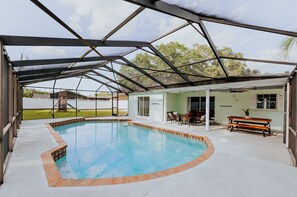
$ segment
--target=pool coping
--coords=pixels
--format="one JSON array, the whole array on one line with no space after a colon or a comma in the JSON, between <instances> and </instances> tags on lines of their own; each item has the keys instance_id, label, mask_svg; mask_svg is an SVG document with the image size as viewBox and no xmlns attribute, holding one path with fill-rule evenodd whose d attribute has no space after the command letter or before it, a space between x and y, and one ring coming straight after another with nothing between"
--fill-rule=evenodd
<instances>
[{"instance_id":1,"label":"pool coping","mask_svg":"<svg viewBox=\"0 0 297 197\"><path fill-rule=\"evenodd\" d=\"M189 169L198 165L208 159L212 155L214 151L214 147L212 143L208 138L204 136L200 136L188 133L180 132L174 130L143 124L144 123L135 122L129 119L105 119L80 118L74 119L45 124L47 128L56 141L58 145L55 147L41 154L41 156L49 187L66 187L89 186L93 186L110 185L130 183L149 180L166 176L170 175ZM182 164L176 167L171 168L157 172L145 174L130 176L121 177L105 178L72 179L66 179L62 177L58 168L56 165L55 161L66 155L66 151L67 145L54 129L54 127L68 124L78 122L89 122L91 121L125 121L131 124L148 128L162 132L168 133L179 136L193 139L203 141L207 146L206 151L201 155L195 159L187 163Z\"/></svg>"}]
</instances>

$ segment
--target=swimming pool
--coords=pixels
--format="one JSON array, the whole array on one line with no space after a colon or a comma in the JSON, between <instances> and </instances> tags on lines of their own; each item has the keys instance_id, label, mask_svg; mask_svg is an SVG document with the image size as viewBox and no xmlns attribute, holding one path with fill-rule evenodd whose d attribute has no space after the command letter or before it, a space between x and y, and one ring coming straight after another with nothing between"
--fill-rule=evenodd
<instances>
[{"instance_id":1,"label":"swimming pool","mask_svg":"<svg viewBox=\"0 0 297 197\"><path fill-rule=\"evenodd\" d=\"M170 134L122 122L79 122L56 127L54 129L67 144L67 155L56 161L56 164L63 178L74 178L78 179L93 178L105 178L129 176L152 173L176 167L188 162L194 160L205 152L207 145L202 141Z\"/></svg>"}]
</instances>

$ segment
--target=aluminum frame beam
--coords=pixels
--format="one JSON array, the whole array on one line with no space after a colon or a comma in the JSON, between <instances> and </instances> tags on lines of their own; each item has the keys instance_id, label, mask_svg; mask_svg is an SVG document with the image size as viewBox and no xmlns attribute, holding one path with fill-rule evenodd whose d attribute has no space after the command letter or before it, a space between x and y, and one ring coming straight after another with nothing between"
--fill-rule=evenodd
<instances>
[{"instance_id":1,"label":"aluminum frame beam","mask_svg":"<svg viewBox=\"0 0 297 197\"><path fill-rule=\"evenodd\" d=\"M268 60L258 59L252 58L248 58L232 57L224 56L220 56L221 59L239 60L244 61L257 62L266 63L277 64L286 65L297 66L297 62L288 62L282 61Z\"/></svg>"},{"instance_id":2,"label":"aluminum frame beam","mask_svg":"<svg viewBox=\"0 0 297 197\"><path fill-rule=\"evenodd\" d=\"M248 29L265 32L271 33L288 36L297 37L297 32L290 31L279 29L267 27L262 26L252 25L250 24L237 22L222 18L221 17L219 18L211 16L201 15L203 14L196 13L200 18L201 20L210 22L222 24L232 26Z\"/></svg>"},{"instance_id":3,"label":"aluminum frame beam","mask_svg":"<svg viewBox=\"0 0 297 197\"><path fill-rule=\"evenodd\" d=\"M117 59L121 59L121 56L106 56L102 57L98 56L93 56L95 57L88 57L83 59L79 58L68 58L50 59L31 60L15 61L10 62L12 63L14 67L29 66L43 65L56 64L71 63L78 62L82 62L101 61L108 61ZM65 69L67 69L66 67Z\"/></svg>"},{"instance_id":4,"label":"aluminum frame beam","mask_svg":"<svg viewBox=\"0 0 297 197\"><path fill-rule=\"evenodd\" d=\"M203 34L204 34L207 41L212 50L220 65L223 70L223 71L227 78L229 78L229 75L227 70L223 62L220 58L220 56L218 50L217 51L216 47L213 42L210 35L209 34L203 22L198 23L199 26Z\"/></svg>"},{"instance_id":5,"label":"aluminum frame beam","mask_svg":"<svg viewBox=\"0 0 297 197\"><path fill-rule=\"evenodd\" d=\"M199 16L188 11L180 8L174 5L169 4L162 1L159 1L153 2L150 0L125 0L125 1L139 5L145 7L170 15L176 17L186 20L189 22L193 22L197 23L200 27L200 28L212 50L215 55L227 78L229 78L229 75L226 68L225 67L223 61L220 59L219 54L212 40Z\"/></svg>"},{"instance_id":6,"label":"aluminum frame beam","mask_svg":"<svg viewBox=\"0 0 297 197\"><path fill-rule=\"evenodd\" d=\"M136 10L122 22L115 28L105 36L102 40L104 42L106 42L108 38L109 38L124 26L130 21L134 18L145 9L144 7L140 7Z\"/></svg>"},{"instance_id":7,"label":"aluminum frame beam","mask_svg":"<svg viewBox=\"0 0 297 197\"><path fill-rule=\"evenodd\" d=\"M88 46L96 53L100 56L102 56L96 49L96 48L89 43L89 42L84 39L77 33L64 22L52 12L40 2L37 0L31 0L32 4L33 3L48 15L57 22L61 25L71 33L75 36L83 43L87 46Z\"/></svg>"},{"instance_id":8,"label":"aluminum frame beam","mask_svg":"<svg viewBox=\"0 0 297 197\"><path fill-rule=\"evenodd\" d=\"M52 89L52 87L47 87L33 86L28 86L26 85L23 87L27 88L31 88L46 89ZM66 90L66 89L70 91L75 91L75 89L63 88L59 88L55 87L56 90ZM82 89L78 89L78 91L89 92L96 92L96 90L90 90ZM110 92L108 91L99 91L102 92Z\"/></svg>"},{"instance_id":9,"label":"aluminum frame beam","mask_svg":"<svg viewBox=\"0 0 297 197\"><path fill-rule=\"evenodd\" d=\"M106 42L110 42L106 40L115 33L131 20L139 14L142 10L142 8L139 8L128 17L120 24L114 29L105 36L101 41L105 43ZM80 58L82 59L86 57L88 54L92 52L92 49L90 49L84 53Z\"/></svg>"},{"instance_id":10,"label":"aluminum frame beam","mask_svg":"<svg viewBox=\"0 0 297 197\"><path fill-rule=\"evenodd\" d=\"M45 73L50 72L54 72L58 73L66 70L67 72L70 71L85 70L89 70L94 69L99 66L103 66L103 68L106 63L107 65L107 62L103 62L105 63L99 64L100 63L85 65L87 66L80 66L72 67L68 69L66 68L68 67L54 68L48 68L36 69L20 71L15 72L17 76L27 75L32 74L37 74L41 72Z\"/></svg>"},{"instance_id":11,"label":"aluminum frame beam","mask_svg":"<svg viewBox=\"0 0 297 197\"><path fill-rule=\"evenodd\" d=\"M164 13L181 18L182 18L186 20L194 22L199 23L197 19L205 21L217 23L232 26L239 27L249 29L266 32L272 33L289 36L297 37L297 32L267 27L254 25L232 21L221 17L220 18L213 16L209 16L204 14L198 13L181 8L178 7L174 5L168 4L164 2L160 1L158 1L154 3L153 4L151 0L123 0L125 1L136 4L140 6L146 7Z\"/></svg>"},{"instance_id":12,"label":"aluminum frame beam","mask_svg":"<svg viewBox=\"0 0 297 197\"><path fill-rule=\"evenodd\" d=\"M173 5L165 3L166 2L161 1L157 1L153 2L150 0L123 0L125 1L136 4L140 6L141 6L152 9L156 11L160 12L176 17L184 19L188 21L197 22L195 23L200 23L200 19L197 15L185 10Z\"/></svg>"},{"instance_id":13,"label":"aluminum frame beam","mask_svg":"<svg viewBox=\"0 0 297 197\"><path fill-rule=\"evenodd\" d=\"M118 82L104 75L99 73L99 72L92 70L91 72L95 73L97 75L110 81L127 89L131 91L132 93L134 90L124 84Z\"/></svg>"},{"instance_id":14,"label":"aluminum frame beam","mask_svg":"<svg viewBox=\"0 0 297 197\"><path fill-rule=\"evenodd\" d=\"M5 46L61 46L70 47L68 46L81 47L87 46L78 39L66 38L62 38L40 37L18 36L5 35L1 35L0 38L2 38ZM102 40L88 39L84 39L93 46L98 47L145 47L149 46L149 42L136 41L132 41L112 40L108 40L104 41Z\"/></svg>"},{"instance_id":15,"label":"aluminum frame beam","mask_svg":"<svg viewBox=\"0 0 297 197\"><path fill-rule=\"evenodd\" d=\"M38 82L41 82L43 78L44 79L53 79L51 80L58 79L69 78L74 77L81 76L88 72L90 72L88 71L90 70L86 71L74 73L57 76L57 74L48 74L40 75L36 76L28 77L19 78L20 83L26 83L26 81L29 81L38 80Z\"/></svg>"},{"instance_id":16,"label":"aluminum frame beam","mask_svg":"<svg viewBox=\"0 0 297 197\"><path fill-rule=\"evenodd\" d=\"M168 71L172 69L168 68L170 69L161 70L153 69L145 68L141 68L145 70L154 71L150 73L152 74L153 73L162 73L177 74L173 71ZM181 74L189 76L197 77L208 78L215 78L213 77L207 76L200 74L193 74L185 73L181 72ZM179 68L184 67L186 66L178 66L180 67L176 67Z\"/></svg>"},{"instance_id":17,"label":"aluminum frame beam","mask_svg":"<svg viewBox=\"0 0 297 197\"><path fill-rule=\"evenodd\" d=\"M16 72L16 75L19 76L31 75L42 73L40 72L47 73L58 73L56 74L60 73L60 72L65 70L65 68L48 68L46 69L42 69L32 70L20 71ZM88 68L81 68L81 67L78 69L70 69L66 71L84 70L91 69L94 67Z\"/></svg>"},{"instance_id":18,"label":"aluminum frame beam","mask_svg":"<svg viewBox=\"0 0 297 197\"><path fill-rule=\"evenodd\" d=\"M4 64L4 46L2 41L0 38L0 185L3 183L4 179L4 138L3 133L4 123L3 119L4 115L3 113L4 99L3 93L4 93L3 89L4 77L4 68L3 70Z\"/></svg>"},{"instance_id":19,"label":"aluminum frame beam","mask_svg":"<svg viewBox=\"0 0 297 197\"><path fill-rule=\"evenodd\" d=\"M207 59L201 60L185 64L178 66L176 67L179 68L189 66L196 64L203 63L208 61L217 60L216 58L209 58ZM167 71L172 69L169 68L162 71L157 71L152 69L146 68L142 68L140 69L154 71L156 72L152 72L149 74L159 73L157 72L162 72ZM205 76L201 74L201 75L196 74L195 76L199 77L208 78L214 78L216 77L211 77ZM118 61L114 61L115 63L126 66L130 66L128 65ZM138 76L131 77L131 79L138 77L140 77L140 75ZM188 74L184 73L187 75L190 75Z\"/></svg>"},{"instance_id":20,"label":"aluminum frame beam","mask_svg":"<svg viewBox=\"0 0 297 197\"><path fill-rule=\"evenodd\" d=\"M17 78L20 79L18 80L22 82L23 81L31 80L35 79L39 79L51 77L57 78L57 74L56 73L52 73L46 74L43 73L39 75L27 76Z\"/></svg>"},{"instance_id":21,"label":"aluminum frame beam","mask_svg":"<svg viewBox=\"0 0 297 197\"><path fill-rule=\"evenodd\" d=\"M121 60L123 61L129 66L135 69L143 74L152 80L160 85L165 88L167 88L167 86L157 79L153 77L145 71L130 61L124 57L122 57ZM119 63L121 62L116 62Z\"/></svg>"},{"instance_id":22,"label":"aluminum frame beam","mask_svg":"<svg viewBox=\"0 0 297 197\"><path fill-rule=\"evenodd\" d=\"M49 78L35 79L23 81L20 81L21 85L24 86L31 84L37 83L40 82L48 81L55 80L55 77L47 77Z\"/></svg>"},{"instance_id":23,"label":"aluminum frame beam","mask_svg":"<svg viewBox=\"0 0 297 197\"><path fill-rule=\"evenodd\" d=\"M174 33L190 25L188 24L190 23L186 23L168 32L161 36L156 39L154 39L154 40L149 43L151 43L155 42L161 39Z\"/></svg>"},{"instance_id":24,"label":"aluminum frame beam","mask_svg":"<svg viewBox=\"0 0 297 197\"><path fill-rule=\"evenodd\" d=\"M160 58L176 73L177 74L185 81L190 85L192 85L190 80L189 79L189 78L182 74L181 73L169 60L152 45L150 45L149 48Z\"/></svg>"},{"instance_id":25,"label":"aluminum frame beam","mask_svg":"<svg viewBox=\"0 0 297 197\"><path fill-rule=\"evenodd\" d=\"M119 72L118 72L115 70L111 68L106 65L102 67L104 67L105 68L119 76L125 79L141 88L145 90L149 90L144 86L142 85L128 77Z\"/></svg>"},{"instance_id":26,"label":"aluminum frame beam","mask_svg":"<svg viewBox=\"0 0 297 197\"><path fill-rule=\"evenodd\" d=\"M120 92L124 92L123 91L117 88L110 85L99 80L87 75L84 76L92 80L104 85L109 88L111 88Z\"/></svg>"}]
</instances>

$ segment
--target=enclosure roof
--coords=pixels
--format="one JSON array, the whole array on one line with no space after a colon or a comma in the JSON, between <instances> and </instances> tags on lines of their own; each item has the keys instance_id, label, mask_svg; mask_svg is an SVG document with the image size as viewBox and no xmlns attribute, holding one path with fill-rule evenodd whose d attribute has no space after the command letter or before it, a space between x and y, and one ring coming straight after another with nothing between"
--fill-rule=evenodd
<instances>
[{"instance_id":1,"label":"enclosure roof","mask_svg":"<svg viewBox=\"0 0 297 197\"><path fill-rule=\"evenodd\" d=\"M234 82L224 83L212 85L207 85L195 87L174 88L169 89L157 90L152 90L152 92L157 93L165 92L170 93L179 93L193 91L204 91L206 90L215 91L235 93L240 92L244 92L248 90L255 90L270 89L274 89L283 88L287 81L287 78L276 78L274 79L263 79L257 80L257 83L252 83L248 81L238 82Z\"/></svg>"},{"instance_id":2,"label":"enclosure roof","mask_svg":"<svg viewBox=\"0 0 297 197\"><path fill-rule=\"evenodd\" d=\"M274 82L272 86L279 85L294 71L297 64L297 53L292 57L283 59L278 56L280 45L285 38L297 36L295 19L297 2L289 0L278 3L239 0L231 0L222 2L217 0L201 1L187 0L183 1L171 0L128 0L76 1L45 1L31 0L31 2L19 2L15 4L29 9L21 9L20 18L11 23L11 31L2 28L0 39L3 43L7 54L20 83L25 87L43 82L53 81L48 87L55 87L60 80L69 85L68 89L89 88L93 91L98 91L103 87L112 92L116 91L125 93L155 90L159 91L167 89L187 87L183 90L190 90L194 86L204 86L199 89L222 87L214 84L225 84L223 86L229 88L236 82L254 87L250 81L259 80L256 86L261 86L262 82ZM212 53L202 57L195 55L192 60L178 62L182 57L171 58L161 47L174 41L178 42L189 48L197 46L204 47ZM135 59L140 54L152 56L157 63L148 62L139 64ZM21 21L24 14L35 16L35 20ZM246 73L232 70L243 65ZM19 35L21 31L17 26L22 26L24 22L26 29ZM6 2L7 6L13 6L13 1ZM232 49L232 53L223 52L228 49ZM21 54L21 60L15 57ZM0 17L5 18L5 13ZM27 58L23 57L26 52Z\"/></svg>"}]
</instances>

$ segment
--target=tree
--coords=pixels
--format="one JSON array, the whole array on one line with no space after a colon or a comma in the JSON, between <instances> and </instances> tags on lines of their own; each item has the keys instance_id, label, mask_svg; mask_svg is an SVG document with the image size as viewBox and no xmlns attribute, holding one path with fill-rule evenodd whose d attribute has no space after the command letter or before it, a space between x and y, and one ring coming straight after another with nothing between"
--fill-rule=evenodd
<instances>
[{"instance_id":1,"label":"tree","mask_svg":"<svg viewBox=\"0 0 297 197\"><path fill-rule=\"evenodd\" d=\"M182 66L183 65L207 59L214 58L213 52L208 45L204 45L194 44L192 48L189 48L184 45L177 42L171 42L167 44L161 44L156 47L171 63L177 67L179 71L191 81L194 82L209 78L209 77L218 78L226 77L223 70L216 59L190 65ZM168 65L157 56L146 53L141 53L136 55L132 62L163 83L167 85L181 83L185 83L184 79L173 71ZM259 75L259 70L250 70L243 61L223 59L223 61L226 68L231 76L236 76ZM127 66L121 66L120 72L142 84L147 87L154 86L159 86L156 82L143 75L135 69ZM233 52L231 48L225 47L218 50L219 54L223 56L237 57L242 58L244 54ZM123 83L136 90L140 88L128 81L118 77L121 83ZM198 77L200 76L206 76L204 77Z\"/></svg>"},{"instance_id":2,"label":"tree","mask_svg":"<svg viewBox=\"0 0 297 197\"><path fill-rule=\"evenodd\" d=\"M94 95L97 96L95 95L100 96L111 96L111 93L107 92L98 92Z\"/></svg>"},{"instance_id":3,"label":"tree","mask_svg":"<svg viewBox=\"0 0 297 197\"><path fill-rule=\"evenodd\" d=\"M281 51L280 54L283 55L285 59L288 59L290 51L291 51L292 47L297 46L297 38L295 37L291 37L284 39L281 43L280 47Z\"/></svg>"},{"instance_id":4,"label":"tree","mask_svg":"<svg viewBox=\"0 0 297 197\"><path fill-rule=\"evenodd\" d=\"M37 90L35 89L25 88L23 91L23 97L32 98L34 94L49 94L49 92Z\"/></svg>"}]
</instances>

